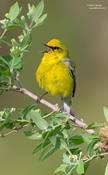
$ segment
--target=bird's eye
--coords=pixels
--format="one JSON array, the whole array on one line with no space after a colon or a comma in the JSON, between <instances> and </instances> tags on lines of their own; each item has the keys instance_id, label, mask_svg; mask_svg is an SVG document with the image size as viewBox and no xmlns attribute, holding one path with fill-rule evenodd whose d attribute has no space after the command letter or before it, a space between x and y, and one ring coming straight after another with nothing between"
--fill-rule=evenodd
<instances>
[{"instance_id":1,"label":"bird's eye","mask_svg":"<svg viewBox=\"0 0 108 175\"><path fill-rule=\"evenodd\" d=\"M53 50L58 50L60 48L58 47L52 47Z\"/></svg>"}]
</instances>

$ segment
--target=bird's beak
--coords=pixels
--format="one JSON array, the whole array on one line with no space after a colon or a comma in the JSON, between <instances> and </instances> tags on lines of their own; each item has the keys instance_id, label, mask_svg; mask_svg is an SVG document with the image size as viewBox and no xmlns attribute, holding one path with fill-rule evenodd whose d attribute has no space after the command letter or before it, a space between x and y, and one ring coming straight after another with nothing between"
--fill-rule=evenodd
<instances>
[{"instance_id":1,"label":"bird's beak","mask_svg":"<svg viewBox=\"0 0 108 175\"><path fill-rule=\"evenodd\" d=\"M52 48L46 44L45 43L43 44L46 48L46 50L40 52L43 53L47 53L52 50Z\"/></svg>"}]
</instances>

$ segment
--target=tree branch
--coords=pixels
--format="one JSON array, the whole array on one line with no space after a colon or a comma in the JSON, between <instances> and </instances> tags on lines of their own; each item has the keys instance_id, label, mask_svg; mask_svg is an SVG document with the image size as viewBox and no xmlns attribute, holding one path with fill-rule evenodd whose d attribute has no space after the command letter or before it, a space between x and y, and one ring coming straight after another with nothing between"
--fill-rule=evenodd
<instances>
[{"instance_id":1,"label":"tree branch","mask_svg":"<svg viewBox=\"0 0 108 175\"><path fill-rule=\"evenodd\" d=\"M31 92L24 88L20 88L16 86L12 86L14 87L7 88L1 87L0 89L3 89L7 91L14 91L22 93L28 96L37 102L38 102L39 97ZM86 129L88 125L82 121L76 118L75 116L69 115L69 119L77 125L77 127L78 127L84 130L88 133L91 134L95 133L95 131L91 129ZM53 110L53 112L60 112L60 109L58 105L57 104L55 105L43 99L40 99L40 103L44 104L44 105Z\"/></svg>"},{"instance_id":2,"label":"tree branch","mask_svg":"<svg viewBox=\"0 0 108 175\"><path fill-rule=\"evenodd\" d=\"M87 157L88 158L83 158L84 163L85 162L89 162L87 161L92 160L98 157L100 157L108 155L108 152L104 152L99 154L98 154L94 156L93 157L92 159Z\"/></svg>"}]
</instances>

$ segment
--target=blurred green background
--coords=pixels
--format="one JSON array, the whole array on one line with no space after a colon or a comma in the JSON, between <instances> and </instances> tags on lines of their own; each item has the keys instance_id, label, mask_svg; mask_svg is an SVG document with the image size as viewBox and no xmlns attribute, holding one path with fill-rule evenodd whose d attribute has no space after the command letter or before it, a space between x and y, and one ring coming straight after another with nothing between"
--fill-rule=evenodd
<instances>
[{"instance_id":1,"label":"blurred green background","mask_svg":"<svg viewBox=\"0 0 108 175\"><path fill-rule=\"evenodd\" d=\"M103 107L104 106L108 107L108 2L107 0L101 1L103 0L94 1L96 0L45 0L45 10L48 14L48 17L44 25L39 27L33 31L33 43L31 47L29 52L24 55L24 68L20 75L20 79L24 87L33 92L39 95L43 92L38 86L35 79L35 72L37 67L40 62L42 55L40 52L44 46L42 44L48 41L53 38L59 39L66 44L69 49L70 56L76 64L76 68L77 88L75 97L73 101L74 110L79 119L83 118L85 122L90 123L95 121L100 122L104 122ZM59 150L55 155L48 158L46 161L42 162L38 160L38 154L32 156L32 151L36 145L35 141L29 140L23 135L23 131L20 131L19 133L11 135L5 138L0 138L0 175L17 175L21 174L26 175L52 175L54 170L60 163L62 156ZM28 104L34 103L30 98L25 96L21 94L17 94L13 92L8 92L0 97L0 109L3 109L5 107L22 107ZM95 174L102 175L104 174L104 171L108 158L105 158L104 161L98 160L99 161L94 160L92 164L87 171L87 175ZM9 8L16 0L0 0L0 18L2 19ZM36 4L40 1L34 0L18 0L19 4L24 8L24 15L27 11L27 2ZM88 4L101 4L106 8L102 9L92 10L88 9ZM49 95L44 98L54 103L60 103L59 97L53 97ZM4 55L8 54L8 50L4 45L4 48L0 48L0 54ZM15 30L10 31L6 34L14 37L19 32ZM47 109L43 106L39 105L44 113Z\"/></svg>"}]
</instances>

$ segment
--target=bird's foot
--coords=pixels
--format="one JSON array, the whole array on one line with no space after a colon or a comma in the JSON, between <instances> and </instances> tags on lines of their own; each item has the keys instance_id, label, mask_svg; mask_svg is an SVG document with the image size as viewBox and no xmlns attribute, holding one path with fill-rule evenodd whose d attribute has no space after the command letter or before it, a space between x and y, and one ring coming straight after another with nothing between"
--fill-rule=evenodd
<instances>
[{"instance_id":1,"label":"bird's foot","mask_svg":"<svg viewBox=\"0 0 108 175\"><path fill-rule=\"evenodd\" d=\"M42 95L37 98L37 103L40 103L40 101L44 96L48 94L48 92L44 92Z\"/></svg>"}]
</instances>

